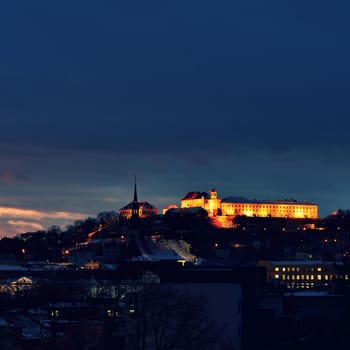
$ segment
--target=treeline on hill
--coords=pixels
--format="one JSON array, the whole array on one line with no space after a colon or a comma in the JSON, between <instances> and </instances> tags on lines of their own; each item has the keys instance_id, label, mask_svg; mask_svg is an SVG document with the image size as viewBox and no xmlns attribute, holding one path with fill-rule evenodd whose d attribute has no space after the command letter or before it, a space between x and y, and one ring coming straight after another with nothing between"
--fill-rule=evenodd
<instances>
[{"instance_id":1,"label":"treeline on hill","mask_svg":"<svg viewBox=\"0 0 350 350\"><path fill-rule=\"evenodd\" d=\"M118 215L113 211L99 213L96 218L89 217L84 220L77 220L72 224L67 226L65 231L58 226L53 226L44 231L30 232L21 234L12 238L5 237L0 240L0 253L3 260L9 260L14 259L18 260L25 259L59 261L63 251L86 241L88 238L89 233L99 230L100 235L107 232L112 233L117 233L119 228L118 223Z\"/></svg>"},{"instance_id":2,"label":"treeline on hill","mask_svg":"<svg viewBox=\"0 0 350 350\"><path fill-rule=\"evenodd\" d=\"M327 217L316 221L316 226L324 228L321 230L294 231L288 227L288 219L238 216L234 219L235 229L225 230L212 227L206 211L201 208L182 209L170 210L164 215L159 215L141 220L122 220L115 211L99 213L95 218L89 217L84 220L77 220L63 230L58 226L53 226L44 231L24 233L12 238L6 237L0 240L0 257L2 262L14 260L21 261L38 260L45 261L62 261L65 251L78 246L92 238L118 238L126 232L129 226L136 226L141 236L147 236L155 234L172 239L183 239L192 245L193 254L210 257L217 248L234 248L235 252L257 256L261 253L265 259L264 246L268 247L269 254L273 253L275 249L282 249L280 245L291 247L295 246L296 250L313 251L313 246L317 245L317 251L325 248L322 240L326 239L330 242L332 238L337 238L337 245L350 234L350 210L339 210ZM345 241L348 245L348 237ZM258 247L254 246L258 243Z\"/></svg>"},{"instance_id":3,"label":"treeline on hill","mask_svg":"<svg viewBox=\"0 0 350 350\"><path fill-rule=\"evenodd\" d=\"M94 238L120 237L128 226L133 225L146 235L163 232L175 232L178 230L185 230L198 231L206 228L210 229L207 212L203 209L197 207L197 210L186 210L170 211L166 214L162 216L149 217L142 220L135 221L131 220L122 220L116 212L112 211L99 213L96 218L90 217L84 220L77 220L73 224L68 225L64 231L58 226L53 226L45 230L24 233L11 238L6 236L0 240L0 253L2 261L11 260L15 260L19 261L24 260L61 261L64 251L76 246L87 241L92 234Z\"/></svg>"}]
</instances>

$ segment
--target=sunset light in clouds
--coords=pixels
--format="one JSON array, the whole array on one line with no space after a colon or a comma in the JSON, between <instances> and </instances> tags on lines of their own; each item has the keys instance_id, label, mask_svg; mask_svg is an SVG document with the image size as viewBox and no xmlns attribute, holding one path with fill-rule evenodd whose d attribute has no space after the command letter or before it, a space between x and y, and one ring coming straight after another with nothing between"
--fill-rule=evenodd
<instances>
[{"instance_id":1,"label":"sunset light in clouds","mask_svg":"<svg viewBox=\"0 0 350 350\"><path fill-rule=\"evenodd\" d=\"M9 207L0 207L0 237L5 236L11 236L25 232L32 232L45 229L52 225L59 225L63 228L66 225L74 221L86 218L88 215L80 213L57 211L47 211Z\"/></svg>"}]
</instances>

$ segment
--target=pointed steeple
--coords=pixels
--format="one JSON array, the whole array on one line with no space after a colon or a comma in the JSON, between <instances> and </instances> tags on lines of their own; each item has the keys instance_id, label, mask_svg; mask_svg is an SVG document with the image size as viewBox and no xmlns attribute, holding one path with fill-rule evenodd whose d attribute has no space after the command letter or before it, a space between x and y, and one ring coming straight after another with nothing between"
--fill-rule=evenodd
<instances>
[{"instance_id":1,"label":"pointed steeple","mask_svg":"<svg viewBox=\"0 0 350 350\"><path fill-rule=\"evenodd\" d=\"M136 173L134 176L134 197L133 202L138 202L137 194L137 190L136 177Z\"/></svg>"},{"instance_id":2,"label":"pointed steeple","mask_svg":"<svg viewBox=\"0 0 350 350\"><path fill-rule=\"evenodd\" d=\"M138 218L139 218L139 205L137 195L137 190L136 177L136 173L134 176L134 198L132 204L132 219L135 220Z\"/></svg>"}]
</instances>

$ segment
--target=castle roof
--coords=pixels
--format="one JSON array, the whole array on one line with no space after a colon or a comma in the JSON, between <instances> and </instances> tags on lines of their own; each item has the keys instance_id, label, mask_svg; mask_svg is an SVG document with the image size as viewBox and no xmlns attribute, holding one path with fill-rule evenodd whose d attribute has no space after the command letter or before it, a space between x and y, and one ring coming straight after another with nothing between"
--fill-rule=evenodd
<instances>
[{"instance_id":1,"label":"castle roof","mask_svg":"<svg viewBox=\"0 0 350 350\"><path fill-rule=\"evenodd\" d=\"M209 199L210 198L207 192L202 192L197 191L193 192L188 192L184 198L182 200L199 199L201 199L203 197L207 199Z\"/></svg>"},{"instance_id":2,"label":"castle roof","mask_svg":"<svg viewBox=\"0 0 350 350\"><path fill-rule=\"evenodd\" d=\"M131 209L135 208L135 203L137 204L138 208L143 209L155 209L155 207L153 205L146 201L140 202L134 202L134 201L119 209L122 210L133 210Z\"/></svg>"},{"instance_id":3,"label":"castle roof","mask_svg":"<svg viewBox=\"0 0 350 350\"><path fill-rule=\"evenodd\" d=\"M253 200L245 198L246 197L239 197L229 196L231 197L227 197L222 200L223 203L241 203L262 204L289 204L302 205L300 204L307 205L314 205L313 203L305 201L298 201L294 199L274 200L259 200L253 199Z\"/></svg>"}]
</instances>

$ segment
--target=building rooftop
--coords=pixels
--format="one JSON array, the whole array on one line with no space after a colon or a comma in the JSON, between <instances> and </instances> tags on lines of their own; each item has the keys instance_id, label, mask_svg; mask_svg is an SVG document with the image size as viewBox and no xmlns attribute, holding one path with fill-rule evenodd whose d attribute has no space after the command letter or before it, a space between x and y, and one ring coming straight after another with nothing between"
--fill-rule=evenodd
<instances>
[{"instance_id":1,"label":"building rooftop","mask_svg":"<svg viewBox=\"0 0 350 350\"><path fill-rule=\"evenodd\" d=\"M310 202L304 201L298 201L294 199L286 199L280 200L282 199L272 200L259 200L255 199L251 200L244 197L237 197L231 196L223 199L222 202L229 203L242 203L263 204L294 204L296 205L301 204L306 205L304 204L314 205L316 204Z\"/></svg>"},{"instance_id":2,"label":"building rooftop","mask_svg":"<svg viewBox=\"0 0 350 350\"><path fill-rule=\"evenodd\" d=\"M137 202L138 207L141 209L143 208L148 209L155 209L155 207L153 205L146 201L142 201L144 202ZM120 209L121 210L126 210L133 209L135 205L135 202L132 202L128 204Z\"/></svg>"},{"instance_id":3,"label":"building rooftop","mask_svg":"<svg viewBox=\"0 0 350 350\"><path fill-rule=\"evenodd\" d=\"M207 192L193 191L195 192L188 192L184 198L182 200L199 199L203 197L207 199L211 198L210 197Z\"/></svg>"}]
</instances>

